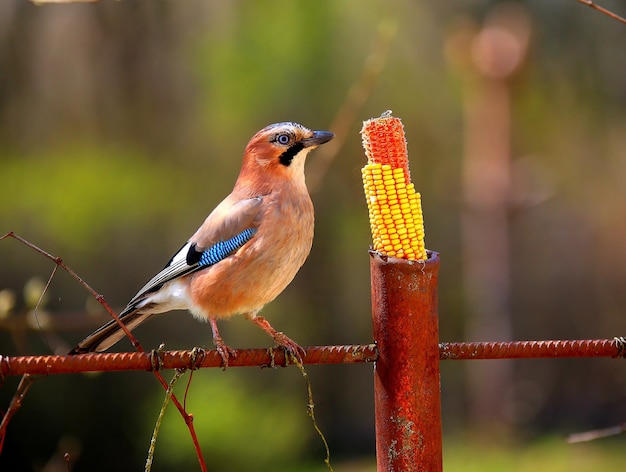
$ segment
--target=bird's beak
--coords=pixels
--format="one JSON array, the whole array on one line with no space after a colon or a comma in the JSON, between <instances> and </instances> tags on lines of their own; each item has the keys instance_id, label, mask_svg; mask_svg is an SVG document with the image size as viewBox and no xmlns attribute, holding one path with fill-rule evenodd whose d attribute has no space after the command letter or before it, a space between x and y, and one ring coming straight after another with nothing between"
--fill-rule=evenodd
<instances>
[{"instance_id":1,"label":"bird's beak","mask_svg":"<svg viewBox=\"0 0 626 472\"><path fill-rule=\"evenodd\" d=\"M305 147L316 147L329 141L334 138L334 134L332 132L322 131L314 131L312 137L301 140Z\"/></svg>"}]
</instances>

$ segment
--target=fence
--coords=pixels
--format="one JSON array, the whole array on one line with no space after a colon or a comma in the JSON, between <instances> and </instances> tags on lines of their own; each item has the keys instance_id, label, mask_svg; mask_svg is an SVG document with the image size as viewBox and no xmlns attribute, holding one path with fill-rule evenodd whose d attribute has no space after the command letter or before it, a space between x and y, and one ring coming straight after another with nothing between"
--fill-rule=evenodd
<instances>
[{"instance_id":1,"label":"fence","mask_svg":"<svg viewBox=\"0 0 626 472\"><path fill-rule=\"evenodd\" d=\"M373 332L376 344L361 345L308 347L303 360L304 364L375 363L374 378L377 467L379 471L443 471L439 360L578 357L623 357L626 350L626 341L622 338L600 340L463 343L439 343L437 298L439 254L430 251L427 261L410 261L392 258L370 251ZM188 351L85 354L77 356L38 356L0 357L0 375L5 376L69 373L96 371L150 370L211 367L221 367L221 357L213 350L196 355ZM266 349L237 350L228 367L270 365L285 365L287 361L282 350L271 352Z\"/></svg>"}]
</instances>

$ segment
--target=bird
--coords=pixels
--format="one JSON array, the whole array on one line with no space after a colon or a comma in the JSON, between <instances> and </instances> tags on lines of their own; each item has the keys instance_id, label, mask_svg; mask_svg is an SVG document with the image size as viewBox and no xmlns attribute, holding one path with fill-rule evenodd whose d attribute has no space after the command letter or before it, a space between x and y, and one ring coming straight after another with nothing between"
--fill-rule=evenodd
<instances>
[{"instance_id":1,"label":"bird","mask_svg":"<svg viewBox=\"0 0 626 472\"><path fill-rule=\"evenodd\" d=\"M197 319L210 322L212 339L225 367L236 352L225 344L218 330L217 321L241 314L271 336L275 344L301 360L304 351L296 342L274 328L259 313L264 306L275 299L291 282L309 255L312 245L314 229L314 209L305 181L304 164L309 152L332 139L334 134L327 131L314 131L294 122L283 122L270 125L257 132L246 145L241 169L231 193L218 204L197 230L170 259L163 269L142 287L118 316L130 331L154 315L175 310L188 310ZM89 335L70 351L70 355L105 351L125 336L124 331L114 319Z\"/></svg>"}]
</instances>

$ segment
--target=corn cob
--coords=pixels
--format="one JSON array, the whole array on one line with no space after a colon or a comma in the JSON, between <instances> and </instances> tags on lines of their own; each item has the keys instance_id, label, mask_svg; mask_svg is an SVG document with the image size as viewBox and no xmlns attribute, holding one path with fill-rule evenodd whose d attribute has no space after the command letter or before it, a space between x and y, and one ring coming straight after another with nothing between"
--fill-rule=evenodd
<instances>
[{"instance_id":1,"label":"corn cob","mask_svg":"<svg viewBox=\"0 0 626 472\"><path fill-rule=\"evenodd\" d=\"M401 119L391 116L391 112L385 112L381 117L364 121L361 133L363 144L368 161L362 170L362 175L369 214L374 250L389 256L413 260L426 260L427 256L424 244L424 232L421 199L410 180L407 146Z\"/></svg>"}]
</instances>

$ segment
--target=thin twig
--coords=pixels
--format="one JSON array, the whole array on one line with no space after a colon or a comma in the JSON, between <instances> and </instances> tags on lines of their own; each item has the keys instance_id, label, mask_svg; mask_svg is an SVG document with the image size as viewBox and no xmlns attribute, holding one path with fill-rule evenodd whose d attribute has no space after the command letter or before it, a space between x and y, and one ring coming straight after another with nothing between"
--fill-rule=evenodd
<instances>
[{"instance_id":1,"label":"thin twig","mask_svg":"<svg viewBox=\"0 0 626 472\"><path fill-rule=\"evenodd\" d=\"M598 5L591 0L577 0L578 2L588 6L608 16L613 19L625 24L626 24L626 18L620 16L605 8Z\"/></svg>"},{"instance_id":2,"label":"thin twig","mask_svg":"<svg viewBox=\"0 0 626 472\"><path fill-rule=\"evenodd\" d=\"M40 332L43 337L46 347L51 350L49 342L43 330L39 321L38 315L38 311L44 299L44 297L48 290L57 271L59 266L55 265L52 271L44 288L41 293L35 306L33 311L34 317Z\"/></svg>"},{"instance_id":3,"label":"thin twig","mask_svg":"<svg viewBox=\"0 0 626 472\"><path fill-rule=\"evenodd\" d=\"M126 326L119 318L112 308L107 303L103 295L99 294L68 266L63 262L62 258L54 256L18 235L13 232L10 232L0 237L0 241L8 238L12 238L17 240L29 248L49 259L64 270L95 298L116 321L136 349L140 352L144 352L144 350L134 336Z\"/></svg>"},{"instance_id":4,"label":"thin twig","mask_svg":"<svg viewBox=\"0 0 626 472\"><path fill-rule=\"evenodd\" d=\"M175 384L185 372L184 368L179 370L176 370L174 375L168 386L165 397L156 422L151 439L145 466L145 472L150 472L152 468L156 441L162 422L165 412L173 393L173 389Z\"/></svg>"},{"instance_id":5,"label":"thin twig","mask_svg":"<svg viewBox=\"0 0 626 472\"><path fill-rule=\"evenodd\" d=\"M626 423L622 423L622 424L607 428L600 429L584 432L578 433L574 433L567 436L566 441L569 443L575 443L586 442L598 439L624 434L626 433Z\"/></svg>"},{"instance_id":6,"label":"thin twig","mask_svg":"<svg viewBox=\"0 0 626 472\"><path fill-rule=\"evenodd\" d=\"M64 263L60 257L55 257L32 243L19 236L12 231L0 237L0 241L8 238L12 238L17 240L31 249L49 259L64 270L97 300L116 321L120 326L135 348L141 353L145 352L140 344L108 304L103 296L99 294L69 267ZM24 376L20 385L28 383L21 393L19 386L17 391L9 408L5 414L0 425L0 452L3 443L9 421L19 408L24 397L34 378L29 376ZM179 411L182 416L184 421L188 428L193 442L202 472L207 472L206 464L203 457L193 422L193 416L187 413L184 408L175 395L172 394L171 399ZM164 389L168 391L168 384L163 377L158 371L153 370L152 372Z\"/></svg>"},{"instance_id":7,"label":"thin twig","mask_svg":"<svg viewBox=\"0 0 626 472\"><path fill-rule=\"evenodd\" d=\"M8 425L11 419L19 409L25 396L36 377L26 374L22 376L22 377L9 406L0 423L0 453L2 450Z\"/></svg>"},{"instance_id":8,"label":"thin twig","mask_svg":"<svg viewBox=\"0 0 626 472\"><path fill-rule=\"evenodd\" d=\"M383 20L379 25L376 37L371 52L365 60L361 75L349 89L345 98L337 112L330 127L331 132L335 133L335 138L329 143L317 151L315 159L311 160L308 171L307 182L310 189L314 191L322 180L330 165L341 149L350 132L350 128L356 120L357 115L373 91L383 70L390 48L392 41L396 34L397 28L396 24L390 20Z\"/></svg>"},{"instance_id":9,"label":"thin twig","mask_svg":"<svg viewBox=\"0 0 626 472\"><path fill-rule=\"evenodd\" d=\"M290 360L298 367L305 382L307 390L308 399L307 408L307 412L312 422L314 428L323 443L325 449L326 455L324 462L330 472L334 472L330 461L330 451L328 443L316 420L314 409L315 406L313 398L311 383L303 364L293 355L289 355Z\"/></svg>"}]
</instances>

